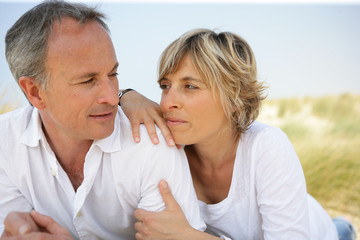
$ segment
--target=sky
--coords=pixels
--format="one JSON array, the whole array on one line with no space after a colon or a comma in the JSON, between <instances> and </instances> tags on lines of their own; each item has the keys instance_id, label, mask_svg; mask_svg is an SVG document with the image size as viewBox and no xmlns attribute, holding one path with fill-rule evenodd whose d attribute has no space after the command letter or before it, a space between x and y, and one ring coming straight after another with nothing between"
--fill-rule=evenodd
<instances>
[{"instance_id":1,"label":"sky","mask_svg":"<svg viewBox=\"0 0 360 240\"><path fill-rule=\"evenodd\" d=\"M215 0L179 1L133 1L129 2L115 1L87 0L87 5L96 6L107 15L107 20L119 63L119 84L121 89L133 88L156 102L160 101L161 91L157 84L157 74L158 60L161 53L170 43L186 31L196 28L207 28L219 31L231 31L245 38L253 49L258 66L259 80L265 82L268 87L267 93L269 98L299 97L349 93L360 94L360 2L356 0L350 1L312 1L306 0L299 2L277 1L251 1L229 0L220 2ZM23 105L26 101L11 74L6 63L4 38L7 31L21 15L40 2L28 0L24 2L0 0L0 94L6 94L7 98L13 101L20 101Z\"/></svg>"}]
</instances>

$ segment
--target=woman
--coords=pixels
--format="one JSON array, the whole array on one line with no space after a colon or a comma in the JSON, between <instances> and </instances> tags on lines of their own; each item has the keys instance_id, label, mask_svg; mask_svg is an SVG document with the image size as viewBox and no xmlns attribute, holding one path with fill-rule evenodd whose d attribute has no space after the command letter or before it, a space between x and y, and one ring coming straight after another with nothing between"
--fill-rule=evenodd
<instances>
[{"instance_id":1,"label":"woman","mask_svg":"<svg viewBox=\"0 0 360 240\"><path fill-rule=\"evenodd\" d=\"M191 228L173 198L165 182L160 182L160 190L167 208L161 213L148 212L140 209L136 210L135 216L139 221L135 226L138 232L136 239L220 239L275 239L338 239L336 228L329 216L316 200L307 194L304 176L300 162L289 140L281 130L255 121L258 115L265 88L257 79L257 73L255 59L251 49L244 39L232 33L217 33L204 29L198 29L186 33L169 45L161 55L158 82L163 91L160 105L161 111L177 144L184 145L201 211L202 216L208 227L205 233ZM130 112L125 106L125 112Z\"/></svg>"}]
</instances>

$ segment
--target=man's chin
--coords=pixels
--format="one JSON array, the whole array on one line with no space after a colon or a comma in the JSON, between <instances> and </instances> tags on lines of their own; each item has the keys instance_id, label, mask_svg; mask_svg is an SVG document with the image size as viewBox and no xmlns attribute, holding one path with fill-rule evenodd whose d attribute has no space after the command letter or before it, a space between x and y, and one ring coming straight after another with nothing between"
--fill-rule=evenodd
<instances>
[{"instance_id":1,"label":"man's chin","mask_svg":"<svg viewBox=\"0 0 360 240\"><path fill-rule=\"evenodd\" d=\"M92 132L92 139L95 140L100 140L108 137L113 133L114 129L114 127L110 128L102 128Z\"/></svg>"}]
</instances>

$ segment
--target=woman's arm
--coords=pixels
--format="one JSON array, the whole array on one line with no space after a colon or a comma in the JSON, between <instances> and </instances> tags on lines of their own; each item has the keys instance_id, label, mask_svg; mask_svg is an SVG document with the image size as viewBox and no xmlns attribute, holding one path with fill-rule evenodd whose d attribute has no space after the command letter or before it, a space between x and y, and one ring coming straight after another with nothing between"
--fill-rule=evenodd
<instances>
[{"instance_id":1,"label":"woman's arm","mask_svg":"<svg viewBox=\"0 0 360 240\"><path fill-rule=\"evenodd\" d=\"M277 128L269 128L258 135L255 147L253 149L254 154L257 158L255 172L256 179L255 186L257 193L256 197L262 220L262 226L264 233L264 239L310 239L309 212L307 198L306 183L300 162L292 145L284 132Z\"/></svg>"},{"instance_id":2,"label":"woman's arm","mask_svg":"<svg viewBox=\"0 0 360 240\"><path fill-rule=\"evenodd\" d=\"M190 239L197 240L195 239L217 240L222 239L198 230L191 227L183 213L181 208L174 198L169 187L166 181L162 180L159 184L159 189L162 197L166 206L164 211L160 212L151 212L141 209L137 209L134 214L138 221L135 224L135 228L137 232L135 236L137 240L146 240L155 239L159 240L172 239L182 239L186 240Z\"/></svg>"},{"instance_id":3,"label":"woman's arm","mask_svg":"<svg viewBox=\"0 0 360 240\"><path fill-rule=\"evenodd\" d=\"M175 144L174 140L168 127L165 121L162 116L159 105L139 93L135 91L127 91L121 98L119 101L119 104L122 108L124 112L131 122L133 138L136 143L140 142L140 138L139 129L140 124L145 124L146 128L151 139L154 144L158 144L159 140L155 128L155 124L159 127L166 141L169 146L174 146Z\"/></svg>"}]
</instances>

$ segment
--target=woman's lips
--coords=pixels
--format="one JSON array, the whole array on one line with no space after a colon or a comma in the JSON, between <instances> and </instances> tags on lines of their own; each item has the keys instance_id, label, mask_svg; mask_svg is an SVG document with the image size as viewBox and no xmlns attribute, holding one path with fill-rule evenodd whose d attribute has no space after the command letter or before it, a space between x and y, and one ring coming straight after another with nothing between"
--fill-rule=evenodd
<instances>
[{"instance_id":1,"label":"woman's lips","mask_svg":"<svg viewBox=\"0 0 360 240\"><path fill-rule=\"evenodd\" d=\"M186 123L188 122L182 119L170 117L169 117L166 119L167 121L168 126L176 126L181 125Z\"/></svg>"}]
</instances>

